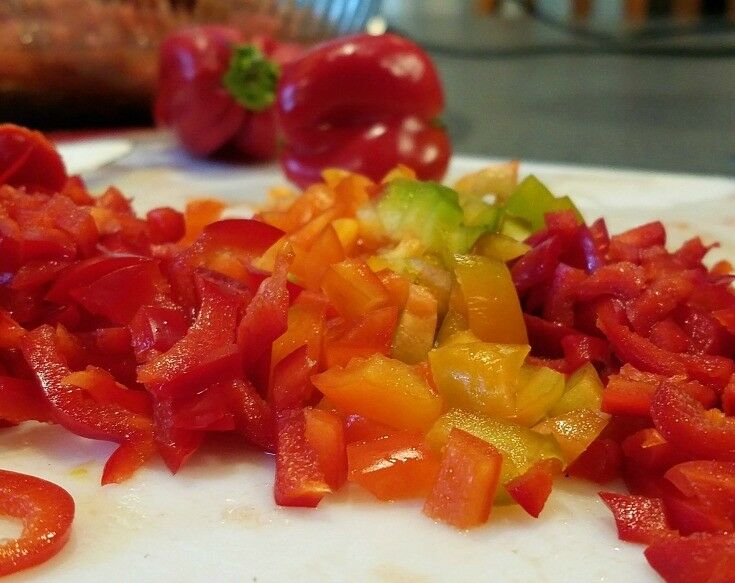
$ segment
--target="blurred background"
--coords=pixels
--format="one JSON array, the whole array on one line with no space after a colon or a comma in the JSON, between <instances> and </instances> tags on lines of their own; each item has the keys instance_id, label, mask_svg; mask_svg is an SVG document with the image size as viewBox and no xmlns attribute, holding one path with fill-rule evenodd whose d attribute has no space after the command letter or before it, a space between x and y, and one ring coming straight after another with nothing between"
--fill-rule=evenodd
<instances>
[{"instance_id":1,"label":"blurred background","mask_svg":"<svg viewBox=\"0 0 735 583\"><path fill-rule=\"evenodd\" d=\"M735 175L735 0L251 0L0 0L0 122L11 121L50 131L119 130L152 127L150 105L155 86L158 43L170 30L194 22L230 22L249 30L310 42L363 29L375 33L388 30L410 37L430 52L442 76L447 100L446 122L458 154L688 172Z\"/></svg>"}]
</instances>

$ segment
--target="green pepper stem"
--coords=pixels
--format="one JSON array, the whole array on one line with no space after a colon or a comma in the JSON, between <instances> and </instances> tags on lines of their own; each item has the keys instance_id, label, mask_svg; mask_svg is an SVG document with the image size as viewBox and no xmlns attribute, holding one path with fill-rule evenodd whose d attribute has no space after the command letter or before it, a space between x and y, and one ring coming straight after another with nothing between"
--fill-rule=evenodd
<instances>
[{"instance_id":1,"label":"green pepper stem","mask_svg":"<svg viewBox=\"0 0 735 583\"><path fill-rule=\"evenodd\" d=\"M254 45L240 45L234 47L228 69L222 78L223 85L236 101L249 110L259 112L264 110L271 106L275 99L277 83L280 73L280 68L276 63L266 58L264 54Z\"/></svg>"}]
</instances>

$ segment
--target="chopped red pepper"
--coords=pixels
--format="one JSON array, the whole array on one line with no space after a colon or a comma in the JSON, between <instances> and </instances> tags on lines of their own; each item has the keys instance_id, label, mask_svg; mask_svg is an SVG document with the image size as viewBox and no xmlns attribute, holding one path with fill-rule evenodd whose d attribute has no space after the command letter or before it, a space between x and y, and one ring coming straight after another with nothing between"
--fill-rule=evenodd
<instances>
[{"instance_id":1,"label":"chopped red pepper","mask_svg":"<svg viewBox=\"0 0 735 583\"><path fill-rule=\"evenodd\" d=\"M0 470L0 514L21 519L23 523L22 534L16 539L6 539L0 542L0 576L10 574L40 564L57 554L64 546L68 540L75 511L74 501L67 491L59 486L36 477L4 470Z\"/></svg>"},{"instance_id":2,"label":"chopped red pepper","mask_svg":"<svg viewBox=\"0 0 735 583\"><path fill-rule=\"evenodd\" d=\"M669 583L697 583L710 582L727 583L735 572L735 534L716 534L698 533L685 537L661 539L651 544L645 551L646 558L653 568Z\"/></svg>"},{"instance_id":3,"label":"chopped red pepper","mask_svg":"<svg viewBox=\"0 0 735 583\"><path fill-rule=\"evenodd\" d=\"M502 461L502 456L497 449L485 441L457 428L452 428L442 460L439 473L424 506L424 513L431 517L448 523L460 528L467 528L480 525L488 520L499 481Z\"/></svg>"},{"instance_id":4,"label":"chopped red pepper","mask_svg":"<svg viewBox=\"0 0 735 583\"><path fill-rule=\"evenodd\" d=\"M641 496L616 494L609 492L601 492L600 496L614 515L620 539L631 542L651 543L663 537L671 536L674 532L667 522L664 506L661 499Z\"/></svg>"}]
</instances>

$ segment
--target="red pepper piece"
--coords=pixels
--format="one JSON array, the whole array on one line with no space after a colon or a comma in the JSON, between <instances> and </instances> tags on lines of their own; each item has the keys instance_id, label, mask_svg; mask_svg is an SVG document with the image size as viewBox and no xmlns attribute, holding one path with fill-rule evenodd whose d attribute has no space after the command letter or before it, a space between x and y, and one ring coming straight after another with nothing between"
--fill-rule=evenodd
<instances>
[{"instance_id":1,"label":"red pepper piece","mask_svg":"<svg viewBox=\"0 0 735 583\"><path fill-rule=\"evenodd\" d=\"M28 333L22 341L22 351L52 409L53 419L70 431L84 437L118 442L122 445L141 442L150 443L152 439L150 418L130 412L116 404L100 404L87 397L84 390L64 384L64 380L71 372L56 344L56 333L50 326L44 325ZM132 460L121 455L117 458L108 460L103 479L108 475L128 476L138 467L120 468L111 467L110 462L118 459L122 461L134 463L140 462L144 456L138 456Z\"/></svg>"},{"instance_id":2,"label":"red pepper piece","mask_svg":"<svg viewBox=\"0 0 735 583\"><path fill-rule=\"evenodd\" d=\"M559 259L563 249L561 239L555 236L551 236L533 248L515 262L511 269L512 278L519 295L537 285L551 280L559 263Z\"/></svg>"},{"instance_id":3,"label":"red pepper piece","mask_svg":"<svg viewBox=\"0 0 735 583\"><path fill-rule=\"evenodd\" d=\"M540 356L553 358L560 357L565 353L562 344L562 340L568 336L578 336L578 332L573 327L565 326L557 322L551 322L542 318L524 312L524 320L533 354Z\"/></svg>"},{"instance_id":4,"label":"red pepper piece","mask_svg":"<svg viewBox=\"0 0 735 583\"><path fill-rule=\"evenodd\" d=\"M650 283L641 294L630 302L626 308L627 315L634 330L646 336L652 325L663 319L691 294L694 288L694 282L684 273L660 278Z\"/></svg>"},{"instance_id":5,"label":"red pepper piece","mask_svg":"<svg viewBox=\"0 0 735 583\"><path fill-rule=\"evenodd\" d=\"M219 384L215 384L190 397L185 397L179 400L175 409L173 423L176 428L194 431L229 431L234 430L236 426L234 416L229 407L228 396L221 388Z\"/></svg>"},{"instance_id":6,"label":"red pepper piece","mask_svg":"<svg viewBox=\"0 0 735 583\"><path fill-rule=\"evenodd\" d=\"M685 268L694 268L701 267L701 263L708 251L714 247L718 247L718 243L706 247L702 242L700 237L695 237L684 242L680 248L672 254L672 257L681 265Z\"/></svg>"},{"instance_id":7,"label":"red pepper piece","mask_svg":"<svg viewBox=\"0 0 735 583\"><path fill-rule=\"evenodd\" d=\"M604 484L620 477L623 459L623 454L620 446L614 439L598 437L581 455L574 460L567 469L567 475L588 480L600 484Z\"/></svg>"},{"instance_id":8,"label":"red pepper piece","mask_svg":"<svg viewBox=\"0 0 735 583\"><path fill-rule=\"evenodd\" d=\"M670 318L668 318L655 323L651 326L647 336L650 341L661 348L670 352L685 352L689 344L689 339L682 327Z\"/></svg>"},{"instance_id":9,"label":"red pepper piece","mask_svg":"<svg viewBox=\"0 0 735 583\"><path fill-rule=\"evenodd\" d=\"M678 537L659 540L650 545L645 552L647 561L667 583L729 583L735 570L735 534L717 534L699 533L684 537Z\"/></svg>"},{"instance_id":10,"label":"red pepper piece","mask_svg":"<svg viewBox=\"0 0 735 583\"><path fill-rule=\"evenodd\" d=\"M643 289L645 282L645 275L642 268L629 262L620 262L602 266L598 269L579 285L578 296L580 300L589 300L604 295L609 295L625 299L636 297Z\"/></svg>"},{"instance_id":11,"label":"red pepper piece","mask_svg":"<svg viewBox=\"0 0 735 583\"><path fill-rule=\"evenodd\" d=\"M104 255L80 261L73 264L59 275L45 297L49 301L60 304L66 304L72 300L70 293L75 288L89 285L108 274L119 269L148 262L148 258L135 255Z\"/></svg>"},{"instance_id":12,"label":"red pepper piece","mask_svg":"<svg viewBox=\"0 0 735 583\"><path fill-rule=\"evenodd\" d=\"M716 409L708 410L674 380L664 380L654 395L651 406L651 416L659 432L674 446L694 458L735 461L735 421Z\"/></svg>"},{"instance_id":13,"label":"red pepper piece","mask_svg":"<svg viewBox=\"0 0 735 583\"><path fill-rule=\"evenodd\" d=\"M698 532L728 532L733 530L733 521L716 509L699 500L672 494L663 496L667 517L671 525L683 535L688 535Z\"/></svg>"},{"instance_id":14,"label":"red pepper piece","mask_svg":"<svg viewBox=\"0 0 735 583\"><path fill-rule=\"evenodd\" d=\"M605 340L596 337L580 334L571 334L564 337L561 342L564 353L564 357L570 370L576 370L588 362L598 363L606 366L610 365L611 355L609 346Z\"/></svg>"},{"instance_id":15,"label":"red pepper piece","mask_svg":"<svg viewBox=\"0 0 735 583\"><path fill-rule=\"evenodd\" d=\"M208 25L185 28L175 31L164 40L160 48L159 75L154 111L157 123L171 127L182 146L193 155L206 156L219 152L229 145L240 158L272 159L276 152L275 115L269 109L275 98L276 85L279 75L279 66L293 59L299 52L294 45L289 45L290 50L279 50L281 45L266 39L252 39L252 44L247 44L243 34L238 28L220 25Z\"/></svg>"},{"instance_id":16,"label":"red pepper piece","mask_svg":"<svg viewBox=\"0 0 735 583\"><path fill-rule=\"evenodd\" d=\"M649 248L655 246L661 246L665 245L666 239L666 233L663 225L659 220L630 229L611 238L611 242L617 242L643 249Z\"/></svg>"},{"instance_id":17,"label":"red pepper piece","mask_svg":"<svg viewBox=\"0 0 735 583\"><path fill-rule=\"evenodd\" d=\"M36 290L52 281L57 277L59 273L68 268L71 262L67 260L50 259L52 260L30 261L24 264L16 271L10 284L11 288L17 290Z\"/></svg>"},{"instance_id":18,"label":"red pepper piece","mask_svg":"<svg viewBox=\"0 0 735 583\"><path fill-rule=\"evenodd\" d=\"M502 459L501 453L489 443L457 428L452 428L447 445L445 449L437 478L423 508L424 513L435 519L444 521L459 528L467 528L482 524L488 520L499 481Z\"/></svg>"},{"instance_id":19,"label":"red pepper piece","mask_svg":"<svg viewBox=\"0 0 735 583\"><path fill-rule=\"evenodd\" d=\"M131 336L132 347L138 362L143 363L156 356L167 351L184 336L188 328L188 323L181 309L150 305L143 305L137 312L128 326Z\"/></svg>"},{"instance_id":20,"label":"red pepper piece","mask_svg":"<svg viewBox=\"0 0 735 583\"><path fill-rule=\"evenodd\" d=\"M335 480L339 472L332 470L343 463L345 453L341 422L327 411L320 411L309 409L296 409L282 413L278 420L278 434L274 491L275 500L278 505L289 506L316 507L324 496L333 490L330 479ZM330 429L320 436L319 430Z\"/></svg>"},{"instance_id":21,"label":"red pepper piece","mask_svg":"<svg viewBox=\"0 0 735 583\"><path fill-rule=\"evenodd\" d=\"M394 500L423 497L430 491L439 469L439 460L426 444L423 435L406 432L393 432L392 434L371 440L350 443L347 447L348 473L350 481L358 484L381 500Z\"/></svg>"},{"instance_id":22,"label":"red pepper piece","mask_svg":"<svg viewBox=\"0 0 735 583\"><path fill-rule=\"evenodd\" d=\"M352 358L357 357L367 358L374 354L390 355L391 345L398 320L399 312L396 306L386 306L363 314L337 338L326 343L324 349L326 367L345 366Z\"/></svg>"},{"instance_id":23,"label":"red pepper piece","mask_svg":"<svg viewBox=\"0 0 735 583\"><path fill-rule=\"evenodd\" d=\"M51 411L48 404L36 383L32 381L6 376L0 376L0 420L15 424L30 420L45 422L51 421Z\"/></svg>"},{"instance_id":24,"label":"red pepper piece","mask_svg":"<svg viewBox=\"0 0 735 583\"><path fill-rule=\"evenodd\" d=\"M570 327L574 325L574 305L577 299L580 288L588 278L584 271L569 266L561 262L556 268L554 275L549 287L543 310L544 319L563 324Z\"/></svg>"},{"instance_id":25,"label":"red pepper piece","mask_svg":"<svg viewBox=\"0 0 735 583\"><path fill-rule=\"evenodd\" d=\"M201 305L195 321L186 334L167 351L138 367L138 382L142 383L157 397L191 394L223 378L237 376L241 369L239 351L235 342L235 329L244 298L244 291L200 273L197 277L197 286L201 299Z\"/></svg>"},{"instance_id":26,"label":"red pepper piece","mask_svg":"<svg viewBox=\"0 0 735 583\"><path fill-rule=\"evenodd\" d=\"M644 428L626 438L622 444L622 449L628 461L637 465L646 470L659 473L687 459L687 455L676 448L670 443L654 428Z\"/></svg>"},{"instance_id":27,"label":"red pepper piece","mask_svg":"<svg viewBox=\"0 0 735 583\"><path fill-rule=\"evenodd\" d=\"M146 215L146 219L150 232L151 242L158 244L178 241L184 236L185 228L184 217L182 213L169 207L161 207L149 211Z\"/></svg>"},{"instance_id":28,"label":"red pepper piece","mask_svg":"<svg viewBox=\"0 0 735 583\"><path fill-rule=\"evenodd\" d=\"M651 498L643 496L618 494L610 492L600 492L600 496L612 512L616 523L619 538L625 541L649 544L663 537L667 537L674 534L667 521L663 501L658 498Z\"/></svg>"},{"instance_id":29,"label":"red pepper piece","mask_svg":"<svg viewBox=\"0 0 735 583\"><path fill-rule=\"evenodd\" d=\"M153 433L157 450L171 472L175 474L194 453L202 443L204 436L204 431L176 428L176 411L173 398L164 396L157 396L153 402L154 411L153 422Z\"/></svg>"},{"instance_id":30,"label":"red pepper piece","mask_svg":"<svg viewBox=\"0 0 735 583\"><path fill-rule=\"evenodd\" d=\"M75 511L74 501L68 492L59 486L36 477L0 469L0 514L23 520L23 531L17 539L6 539L0 542L0 576L10 574L43 563L58 553L64 546L68 540Z\"/></svg>"},{"instance_id":31,"label":"red pepper piece","mask_svg":"<svg viewBox=\"0 0 735 583\"><path fill-rule=\"evenodd\" d=\"M235 379L220 383L221 390L225 392L228 398L229 409L234 416L235 429L251 443L265 451L273 453L276 449L276 419L272 409L269 405L260 395L253 384L244 379Z\"/></svg>"},{"instance_id":32,"label":"red pepper piece","mask_svg":"<svg viewBox=\"0 0 735 583\"><path fill-rule=\"evenodd\" d=\"M6 184L16 187L24 187L31 192L37 191L44 192L58 192L64 187L67 177L63 161L53 145L39 132L33 131L26 128L11 124L0 124L0 185Z\"/></svg>"},{"instance_id":33,"label":"red pepper piece","mask_svg":"<svg viewBox=\"0 0 735 583\"><path fill-rule=\"evenodd\" d=\"M313 391L313 386L310 381L310 376L315 370L317 362L309 357L307 344L305 344L292 352L279 361L273 368L271 388L268 400L276 411L280 411L288 409L302 407L306 405Z\"/></svg>"},{"instance_id":34,"label":"red pepper piece","mask_svg":"<svg viewBox=\"0 0 735 583\"><path fill-rule=\"evenodd\" d=\"M320 171L327 167L340 167L363 174L377 181L400 162L412 167L420 179L440 179L446 170L450 148L446 132L434 122L445 106L439 77L428 55L414 43L391 34L375 36L362 34L341 38L318 45L284 69L278 92L278 119L286 142L281 163L288 177L302 187L319 181Z\"/></svg>"},{"instance_id":35,"label":"red pepper piece","mask_svg":"<svg viewBox=\"0 0 735 583\"><path fill-rule=\"evenodd\" d=\"M614 305L610 300L598 306L598 326L606 335L614 351L623 362L628 362L639 369L666 375L686 375L688 369L677 354L671 353L660 348L645 338L633 332L626 326L620 322Z\"/></svg>"},{"instance_id":36,"label":"red pepper piece","mask_svg":"<svg viewBox=\"0 0 735 583\"><path fill-rule=\"evenodd\" d=\"M0 348L19 348L21 340L26 333L26 330L19 324L15 320L7 311L0 309Z\"/></svg>"},{"instance_id":37,"label":"red pepper piece","mask_svg":"<svg viewBox=\"0 0 735 583\"><path fill-rule=\"evenodd\" d=\"M150 395L142 390L132 390L117 382L113 376L107 371L98 367L88 366L85 371L75 372L61 380L64 385L78 387L85 390L96 401L101 404L119 405L131 412L148 417L152 417L152 408Z\"/></svg>"},{"instance_id":38,"label":"red pepper piece","mask_svg":"<svg viewBox=\"0 0 735 583\"><path fill-rule=\"evenodd\" d=\"M504 488L517 503L530 515L536 518L540 515L552 490L554 475L559 473L561 469L561 461L554 459L546 459L538 462L521 475L504 484Z\"/></svg>"},{"instance_id":39,"label":"red pepper piece","mask_svg":"<svg viewBox=\"0 0 735 583\"><path fill-rule=\"evenodd\" d=\"M266 369L270 367L270 356L273 342L287 330L289 299L287 284L287 274L292 254L282 254L277 258L273 274L261 283L257 292L247 307L237 330L237 341L241 355L244 370L247 375L251 375L256 371L258 363L264 367L264 360L268 360Z\"/></svg>"},{"instance_id":40,"label":"red pepper piece","mask_svg":"<svg viewBox=\"0 0 735 583\"><path fill-rule=\"evenodd\" d=\"M673 483L685 496L697 498L719 514L727 516L735 520L735 462L702 460L684 462L669 468L665 475L666 479Z\"/></svg>"},{"instance_id":41,"label":"red pepper piece","mask_svg":"<svg viewBox=\"0 0 735 583\"><path fill-rule=\"evenodd\" d=\"M113 324L126 325L131 321L141 306L154 303L156 299L167 296L168 286L161 274L157 264L154 260L149 260L113 271L101 277L88 285L76 287L68 292L79 304L92 314L103 316Z\"/></svg>"}]
</instances>

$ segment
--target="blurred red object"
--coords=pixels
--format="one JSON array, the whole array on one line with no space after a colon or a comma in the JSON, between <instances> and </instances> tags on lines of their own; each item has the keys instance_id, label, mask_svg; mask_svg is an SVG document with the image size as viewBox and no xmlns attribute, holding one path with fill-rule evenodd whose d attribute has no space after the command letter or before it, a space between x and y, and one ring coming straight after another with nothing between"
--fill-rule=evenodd
<instances>
[{"instance_id":1,"label":"blurred red object","mask_svg":"<svg viewBox=\"0 0 735 583\"><path fill-rule=\"evenodd\" d=\"M267 32L277 27L273 17L258 12L257 2L245 0L200 0L184 3L165 0L2 0L0 6L0 121L10 121L45 129L152 124L150 110L156 82L159 43L172 29L195 22L225 20L243 29L244 35Z\"/></svg>"}]
</instances>

